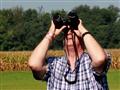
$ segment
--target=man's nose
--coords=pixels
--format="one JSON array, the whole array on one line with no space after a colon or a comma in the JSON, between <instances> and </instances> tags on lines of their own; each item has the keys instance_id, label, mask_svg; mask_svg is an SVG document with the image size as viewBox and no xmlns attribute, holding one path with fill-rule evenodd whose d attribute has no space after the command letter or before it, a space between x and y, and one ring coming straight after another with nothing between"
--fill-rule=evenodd
<instances>
[{"instance_id":1,"label":"man's nose","mask_svg":"<svg viewBox=\"0 0 120 90\"><path fill-rule=\"evenodd\" d=\"M72 36L73 33L71 29L70 28L67 34L71 34Z\"/></svg>"}]
</instances>

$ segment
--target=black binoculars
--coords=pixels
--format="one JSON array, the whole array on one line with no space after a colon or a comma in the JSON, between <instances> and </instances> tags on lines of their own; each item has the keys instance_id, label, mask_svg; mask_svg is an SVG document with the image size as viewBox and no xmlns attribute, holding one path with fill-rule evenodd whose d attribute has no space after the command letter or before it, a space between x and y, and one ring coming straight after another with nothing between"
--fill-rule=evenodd
<instances>
[{"instance_id":1,"label":"black binoculars","mask_svg":"<svg viewBox=\"0 0 120 90\"><path fill-rule=\"evenodd\" d=\"M68 26L66 25L68 25L72 28L77 30L78 29L79 19L77 13L74 11L70 11L67 15L66 17L62 17L59 13L54 14L53 17L53 21L55 25L55 28L59 29L64 25Z\"/></svg>"}]
</instances>

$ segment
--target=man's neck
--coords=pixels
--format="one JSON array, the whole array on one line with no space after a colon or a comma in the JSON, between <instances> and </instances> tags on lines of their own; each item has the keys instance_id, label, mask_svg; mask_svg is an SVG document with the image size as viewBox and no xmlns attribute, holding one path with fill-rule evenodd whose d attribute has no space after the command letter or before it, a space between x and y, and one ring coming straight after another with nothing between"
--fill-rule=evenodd
<instances>
[{"instance_id":1,"label":"man's neck","mask_svg":"<svg viewBox=\"0 0 120 90\"><path fill-rule=\"evenodd\" d=\"M80 57L83 52L83 50L79 51L78 54L74 52L76 51L71 51L67 53L67 56L68 62L70 65L71 70L74 70L75 68L75 64L77 59L80 58Z\"/></svg>"}]
</instances>

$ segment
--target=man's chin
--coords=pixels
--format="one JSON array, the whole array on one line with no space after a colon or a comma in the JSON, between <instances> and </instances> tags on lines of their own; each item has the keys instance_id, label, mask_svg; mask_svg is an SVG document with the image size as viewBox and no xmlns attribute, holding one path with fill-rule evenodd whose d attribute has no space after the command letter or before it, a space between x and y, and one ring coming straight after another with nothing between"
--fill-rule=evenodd
<instances>
[{"instance_id":1,"label":"man's chin","mask_svg":"<svg viewBox=\"0 0 120 90\"><path fill-rule=\"evenodd\" d=\"M68 48L67 46L67 50L71 51L75 51L75 48L73 46L69 46Z\"/></svg>"}]
</instances>

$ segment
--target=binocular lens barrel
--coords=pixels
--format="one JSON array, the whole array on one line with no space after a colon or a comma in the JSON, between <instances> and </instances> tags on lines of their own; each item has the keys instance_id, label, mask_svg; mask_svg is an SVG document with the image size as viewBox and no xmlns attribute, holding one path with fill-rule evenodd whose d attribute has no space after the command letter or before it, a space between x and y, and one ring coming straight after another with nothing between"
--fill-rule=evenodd
<instances>
[{"instance_id":1,"label":"binocular lens barrel","mask_svg":"<svg viewBox=\"0 0 120 90\"><path fill-rule=\"evenodd\" d=\"M62 16L58 13L56 13L53 17L53 21L55 25L56 28L59 29L64 25L68 25L73 28L77 30L77 27L79 23L78 16L76 12L72 11L67 14L67 18L60 17Z\"/></svg>"}]
</instances>

